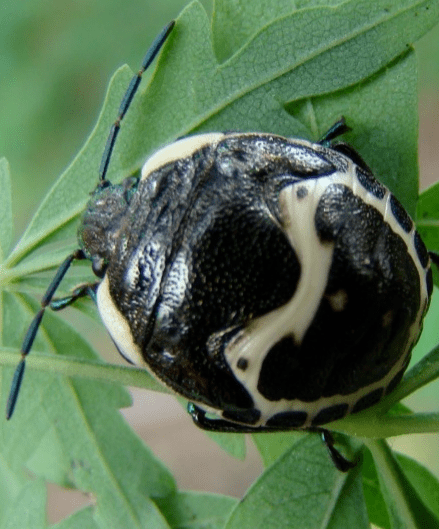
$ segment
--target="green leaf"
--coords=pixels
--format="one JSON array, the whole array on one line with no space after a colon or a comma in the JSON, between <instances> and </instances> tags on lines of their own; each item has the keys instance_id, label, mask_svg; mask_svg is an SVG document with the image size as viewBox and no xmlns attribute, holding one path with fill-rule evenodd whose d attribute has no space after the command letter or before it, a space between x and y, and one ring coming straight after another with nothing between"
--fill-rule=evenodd
<instances>
[{"instance_id":1,"label":"green leaf","mask_svg":"<svg viewBox=\"0 0 439 529\"><path fill-rule=\"evenodd\" d=\"M9 166L5 158L0 158L0 187L1 191L0 196L0 262L2 262L9 250L12 242L13 232L12 207L11 196L11 184Z\"/></svg>"},{"instance_id":2,"label":"green leaf","mask_svg":"<svg viewBox=\"0 0 439 529\"><path fill-rule=\"evenodd\" d=\"M386 529L391 529L390 521L384 498L381 490L380 483L376 467L370 452L366 448L363 452L362 470L364 494L366 501L371 522L377 526ZM439 484L437 478L432 475L426 468L416 461L402 454L396 454L397 460L403 471L406 477L425 505L436 517L439 521Z\"/></svg>"},{"instance_id":3,"label":"green leaf","mask_svg":"<svg viewBox=\"0 0 439 529\"><path fill-rule=\"evenodd\" d=\"M389 398L390 402L397 402L423 386L439 378L439 345L437 345L406 373L401 383L394 391Z\"/></svg>"},{"instance_id":4,"label":"green leaf","mask_svg":"<svg viewBox=\"0 0 439 529\"><path fill-rule=\"evenodd\" d=\"M302 529L329 528L369 528L368 520L362 499L361 485L357 471L346 474L336 470L319 437L312 435L302 435L301 440L282 456L275 461L251 487L245 496L233 511L226 525L226 529L251 529L298 528Z\"/></svg>"},{"instance_id":5,"label":"green leaf","mask_svg":"<svg viewBox=\"0 0 439 529\"><path fill-rule=\"evenodd\" d=\"M231 510L238 502L235 498L198 492L179 492L179 493L157 501L156 502L169 525L173 529L222 529L227 518Z\"/></svg>"},{"instance_id":6,"label":"green leaf","mask_svg":"<svg viewBox=\"0 0 439 529\"><path fill-rule=\"evenodd\" d=\"M365 503L361 478L359 474L355 473L350 473L347 478L336 505L330 515L330 519L327 525L328 529L338 529L355 527L359 529L363 528L365 529L370 527L368 514Z\"/></svg>"},{"instance_id":7,"label":"green leaf","mask_svg":"<svg viewBox=\"0 0 439 529\"><path fill-rule=\"evenodd\" d=\"M419 463L411 458L402 454L397 454L397 459L407 478L422 499L422 501L430 510L439 521L439 481L431 472Z\"/></svg>"},{"instance_id":8,"label":"green leaf","mask_svg":"<svg viewBox=\"0 0 439 529\"><path fill-rule=\"evenodd\" d=\"M244 460L246 455L246 451L245 438L242 434L224 433L210 432L205 433L222 448L226 452L232 456L240 460Z\"/></svg>"},{"instance_id":9,"label":"green leaf","mask_svg":"<svg viewBox=\"0 0 439 529\"><path fill-rule=\"evenodd\" d=\"M253 434L252 439L261 455L264 467L267 467L276 461L285 451L290 449L296 443L300 442L304 433L298 432L284 432L280 433Z\"/></svg>"},{"instance_id":10,"label":"green leaf","mask_svg":"<svg viewBox=\"0 0 439 529\"><path fill-rule=\"evenodd\" d=\"M168 528L166 522L150 498L163 497L175 491L173 479L165 468L130 430L117 410L130 404L130 399L124 390L112 384L29 372L26 376L19 402L13 420L7 423L1 418L2 456L8 463L11 474L18 472L25 465L39 475L63 485L72 487L92 493L97 500L93 519L103 527L135 527ZM79 334L57 317L49 313L45 317L44 327L38 335L36 343L39 350L63 350L68 355L94 358L95 354ZM10 300L5 306L5 320L15 319L22 306L16 301ZM4 336L11 346L18 338L8 331ZM45 459L41 460L41 445L44 446ZM36 303L28 299L30 305L35 311ZM1 404L5 406L5 393ZM22 316L18 321L29 320ZM10 377L5 376L8 385Z\"/></svg>"},{"instance_id":11,"label":"green leaf","mask_svg":"<svg viewBox=\"0 0 439 529\"><path fill-rule=\"evenodd\" d=\"M291 12L273 19L273 13L264 20L265 24L226 62L219 64L212 51L208 20L201 5L195 1L183 12L173 33L161 52L161 58L149 87L136 98L123 124L110 168L109 179L117 181L137 170L148 154L161 145L183 135L203 130L261 130L292 136L296 135L316 139L339 117L339 108L329 118L313 111L302 121L288 114L285 109L303 105L317 97L330 96L370 78L407 50L407 43L413 42L437 22L439 14L438 2L405 0L391 6L383 0L372 4L367 0L351 0L335 7L314 7ZM129 72L125 67L113 79L105 103L105 108L91 137L43 203L10 260L10 264L18 262L33 249L45 242L73 237L77 217L96 181L97 169L104 142L122 94L128 82ZM387 178L387 166L391 169L390 180L395 177L394 163L402 150L413 154L412 143L404 139L398 142L400 151L393 151L396 123L391 101L393 93L387 93L386 98L376 98L375 103L379 102L380 132L359 126L354 140L365 147L361 154L368 160L390 160L380 170L380 176ZM370 115L371 107L367 106L346 116L354 125ZM416 174L410 174L411 189L416 189ZM414 134L413 127L407 130L406 124L397 130ZM375 135L377 141L369 146L369 139ZM414 102L405 100L406 111ZM411 199L398 196L410 206Z\"/></svg>"},{"instance_id":12,"label":"green leaf","mask_svg":"<svg viewBox=\"0 0 439 529\"><path fill-rule=\"evenodd\" d=\"M437 18L437 5L403 2L388 11L388 4L352 1L337 7L321 7L299 10L270 22L257 32L250 41L221 66L214 56L207 38L208 22L202 9L195 2L184 12L172 41L179 51L171 55L146 92L140 119L126 135L139 138L139 131L154 128L154 144L143 134L140 150L131 142L129 158L138 159L157 144L193 132L209 130L263 130L291 136L303 136L316 140L341 115L337 108L326 122L314 110L302 119L295 119L284 110L303 105L317 97L329 97L374 75L407 50L407 43L417 39ZM412 112L416 109L416 101L413 97L416 82L413 76L404 100L398 95L399 103L405 108L403 113L394 114L391 92L386 92L385 98L375 98L373 105L355 106L347 118L354 124L359 123L358 135L365 150L360 151L367 160L388 160L381 163L380 174L386 180L402 180L393 167L402 150L409 154L411 161L405 171L412 196L417 192L415 161L416 127ZM377 106L380 130L375 121L370 129L362 129L362 120L369 117L373 106ZM160 109L170 100L175 101L172 120L165 120ZM402 130L406 131L409 142L403 137L400 152L393 152L395 134L400 139ZM395 120L400 114L404 115L409 110L403 129ZM178 74L179 83L172 82L179 64L185 64L185 69ZM412 214L414 196L407 200ZM399 83L397 90L404 92L404 83ZM375 134L376 141L368 145Z\"/></svg>"},{"instance_id":13,"label":"green leaf","mask_svg":"<svg viewBox=\"0 0 439 529\"><path fill-rule=\"evenodd\" d=\"M439 239L438 235L439 229L439 182L437 182L420 194L417 211L417 221L420 229L421 229L428 247L432 247L431 249L439 250ZM428 239L429 230L431 230L432 236L431 240Z\"/></svg>"},{"instance_id":14,"label":"green leaf","mask_svg":"<svg viewBox=\"0 0 439 529\"><path fill-rule=\"evenodd\" d=\"M88 507L76 512L70 516L59 523L52 526L51 525L51 529L100 529L96 522L93 518L93 507Z\"/></svg>"},{"instance_id":15,"label":"green leaf","mask_svg":"<svg viewBox=\"0 0 439 529\"><path fill-rule=\"evenodd\" d=\"M421 498L418 491L413 487L402 471L395 457L385 441L367 442L367 444L375 461L381 490L386 504L391 528L396 529L410 527L422 529L436 529L439 524L439 519L426 507Z\"/></svg>"},{"instance_id":16,"label":"green leaf","mask_svg":"<svg viewBox=\"0 0 439 529\"><path fill-rule=\"evenodd\" d=\"M418 140L417 129L418 124L417 105L417 70L416 57L414 51L409 51L396 59L390 66L358 85L323 96L313 98L312 102L303 101L287 106L288 110L300 121L314 120L325 123L328 129L335 116L344 115L352 129L351 133L345 135L347 141L355 146L370 166L378 180L385 184L401 201L409 213L414 217L418 195L418 167L417 144Z\"/></svg>"},{"instance_id":17,"label":"green leaf","mask_svg":"<svg viewBox=\"0 0 439 529\"><path fill-rule=\"evenodd\" d=\"M13 253L9 259L9 263L14 264L18 263L32 251L45 244L61 241L71 241L75 235L77 226L77 217L84 208L89 193L96 185L100 159L102 155L105 138L116 115L116 110L131 77L129 69L125 66L119 70L119 75L115 75L110 84L104 103L103 109L97 123L88 140L70 165L46 196Z\"/></svg>"},{"instance_id":18,"label":"green leaf","mask_svg":"<svg viewBox=\"0 0 439 529\"><path fill-rule=\"evenodd\" d=\"M6 510L6 516L2 520L1 525L2 529L16 529L21 528L44 529L47 527L46 522L46 487L43 480L35 480L27 483L21 490L11 503L7 504L3 504L2 510Z\"/></svg>"},{"instance_id":19,"label":"green leaf","mask_svg":"<svg viewBox=\"0 0 439 529\"><path fill-rule=\"evenodd\" d=\"M219 63L223 62L236 52L265 25L282 16L291 14L294 10L291 0L273 0L269 3L259 0L249 2L245 0L216 0L212 23L213 43L215 55Z\"/></svg>"},{"instance_id":20,"label":"green leaf","mask_svg":"<svg viewBox=\"0 0 439 529\"><path fill-rule=\"evenodd\" d=\"M370 522L383 529L390 529L390 522L385 500L381 491L380 484L375 464L372 455L368 449L363 449L361 467L362 472L363 492L370 520Z\"/></svg>"}]
</instances>

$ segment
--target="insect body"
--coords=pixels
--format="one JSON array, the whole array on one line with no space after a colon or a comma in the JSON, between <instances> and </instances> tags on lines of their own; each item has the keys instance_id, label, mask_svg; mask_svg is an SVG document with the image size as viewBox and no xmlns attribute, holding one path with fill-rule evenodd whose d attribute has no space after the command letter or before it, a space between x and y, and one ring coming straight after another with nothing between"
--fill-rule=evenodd
<instances>
[{"instance_id":1,"label":"insect body","mask_svg":"<svg viewBox=\"0 0 439 529\"><path fill-rule=\"evenodd\" d=\"M400 380L419 334L432 287L429 256L405 211L385 187L378 183L367 168L332 147L265 134L207 134L184 139L161 150L145 163L140 180L129 179L120 185L98 190L84 213L80 232L80 244L89 260L105 263L105 274L97 289L97 305L102 318L121 353L132 363L150 368L164 383L205 410L215 410L234 424L255 427L305 427L318 426L375 403Z\"/></svg>"},{"instance_id":2,"label":"insect body","mask_svg":"<svg viewBox=\"0 0 439 529\"><path fill-rule=\"evenodd\" d=\"M105 150L99 183L81 219L78 250L64 262L48 290L23 347L23 361L17 371L8 414L12 413L24 367L24 357L29 351L44 310L73 259L88 258L101 282L78 288L72 295L54 303L58 309L85 295L95 295L100 315L121 354L131 363L148 368L166 385L189 400L193 420L203 428L222 431L270 431L294 429L320 430L322 425L375 404L400 381L418 337L432 291L431 261L439 258L426 250L409 216L394 196L376 180L362 158L349 145L332 141L348 129L342 119L318 143L261 133L210 133L184 138L158 151L145 164L140 178L130 178L115 186L104 178L119 126L139 83L140 73L129 87ZM150 62L172 29L170 24L158 38L147 56ZM208 418L205 412L213 412L221 418Z\"/></svg>"}]
</instances>

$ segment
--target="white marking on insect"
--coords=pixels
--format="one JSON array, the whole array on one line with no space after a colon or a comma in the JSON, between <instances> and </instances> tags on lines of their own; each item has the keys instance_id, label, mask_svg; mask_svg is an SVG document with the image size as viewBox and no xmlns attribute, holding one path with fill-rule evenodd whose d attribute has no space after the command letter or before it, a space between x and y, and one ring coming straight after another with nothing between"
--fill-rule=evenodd
<instances>
[{"instance_id":1,"label":"white marking on insect","mask_svg":"<svg viewBox=\"0 0 439 529\"><path fill-rule=\"evenodd\" d=\"M120 352L124 357L136 365L146 367L140 348L134 342L131 329L128 323L116 306L109 291L109 281L106 275L98 287L96 296L97 306L102 320L105 326Z\"/></svg>"},{"instance_id":2,"label":"white marking on insect","mask_svg":"<svg viewBox=\"0 0 439 529\"><path fill-rule=\"evenodd\" d=\"M176 160L188 158L196 151L206 146L215 144L225 137L225 133L208 133L204 134L200 134L180 139L160 149L148 158L142 168L141 176L141 180L147 179L151 173L164 166L169 163L175 162Z\"/></svg>"},{"instance_id":3,"label":"white marking on insect","mask_svg":"<svg viewBox=\"0 0 439 529\"><path fill-rule=\"evenodd\" d=\"M340 289L333 294L326 296L329 302L332 309L336 312L340 312L344 310L348 301L348 295L344 289Z\"/></svg>"}]
</instances>

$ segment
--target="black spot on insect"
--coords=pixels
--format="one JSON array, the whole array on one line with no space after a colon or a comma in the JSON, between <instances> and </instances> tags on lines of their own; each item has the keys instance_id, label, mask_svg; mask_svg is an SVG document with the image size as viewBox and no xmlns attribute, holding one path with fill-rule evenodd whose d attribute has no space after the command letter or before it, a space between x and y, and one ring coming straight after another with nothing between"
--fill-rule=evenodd
<instances>
[{"instance_id":1,"label":"black spot on insect","mask_svg":"<svg viewBox=\"0 0 439 529\"><path fill-rule=\"evenodd\" d=\"M414 246L418 257L420 262L424 269L425 268L426 268L429 262L429 254L425 246L425 245L417 231L415 231L414 236Z\"/></svg>"},{"instance_id":2,"label":"black spot on insect","mask_svg":"<svg viewBox=\"0 0 439 529\"><path fill-rule=\"evenodd\" d=\"M357 401L353 408L352 413L356 413L370 407L379 402L383 394L384 390L383 388L378 388L372 391L361 398Z\"/></svg>"},{"instance_id":3,"label":"black spot on insect","mask_svg":"<svg viewBox=\"0 0 439 529\"><path fill-rule=\"evenodd\" d=\"M332 149L343 154L349 158L360 168L367 174L372 175L372 171L358 152L350 145L341 141L340 143L336 143L331 145Z\"/></svg>"},{"instance_id":4,"label":"black spot on insect","mask_svg":"<svg viewBox=\"0 0 439 529\"><path fill-rule=\"evenodd\" d=\"M363 170L359 167L355 167L357 179L360 183L365 189L376 197L380 200L384 198L386 192L386 188L376 180L376 178L370 173Z\"/></svg>"},{"instance_id":5,"label":"black spot on insect","mask_svg":"<svg viewBox=\"0 0 439 529\"><path fill-rule=\"evenodd\" d=\"M274 427L283 428L281 427L290 428L294 427L299 428L306 423L308 416L307 412L301 411L289 411L285 412L281 412L277 414L270 418L267 422L267 426Z\"/></svg>"},{"instance_id":6,"label":"black spot on insect","mask_svg":"<svg viewBox=\"0 0 439 529\"><path fill-rule=\"evenodd\" d=\"M285 336L273 346L267 354L262 364L258 385L259 392L268 400L278 400L282 398L290 398L295 391L293 379L292 378L295 373L295 368L299 366L298 349L293 336Z\"/></svg>"},{"instance_id":7,"label":"black spot on insect","mask_svg":"<svg viewBox=\"0 0 439 529\"><path fill-rule=\"evenodd\" d=\"M241 423L250 424L248 425L255 424L259 420L261 415L260 411L254 408L246 410L227 410L223 412L223 417L228 420L235 421Z\"/></svg>"},{"instance_id":8,"label":"black spot on insect","mask_svg":"<svg viewBox=\"0 0 439 529\"><path fill-rule=\"evenodd\" d=\"M347 412L349 407L347 403L342 403L322 409L315 417L312 422L313 425L316 426L320 425L336 420L340 419L345 416Z\"/></svg>"},{"instance_id":9,"label":"black spot on insect","mask_svg":"<svg viewBox=\"0 0 439 529\"><path fill-rule=\"evenodd\" d=\"M388 385L385 391L386 395L392 392L399 383L403 377L406 366L398 372L391 381Z\"/></svg>"},{"instance_id":10,"label":"black spot on insect","mask_svg":"<svg viewBox=\"0 0 439 529\"><path fill-rule=\"evenodd\" d=\"M296 195L298 199L302 199L306 197L308 194L308 189L304 186L299 186L296 191Z\"/></svg>"},{"instance_id":11,"label":"black spot on insect","mask_svg":"<svg viewBox=\"0 0 439 529\"><path fill-rule=\"evenodd\" d=\"M406 233L410 232L413 226L413 222L401 204L392 193L390 199L391 210L395 218L399 224Z\"/></svg>"},{"instance_id":12,"label":"black spot on insect","mask_svg":"<svg viewBox=\"0 0 439 529\"><path fill-rule=\"evenodd\" d=\"M237 368L243 371L245 371L248 367L248 360L245 358L242 357L238 359L237 364Z\"/></svg>"}]
</instances>

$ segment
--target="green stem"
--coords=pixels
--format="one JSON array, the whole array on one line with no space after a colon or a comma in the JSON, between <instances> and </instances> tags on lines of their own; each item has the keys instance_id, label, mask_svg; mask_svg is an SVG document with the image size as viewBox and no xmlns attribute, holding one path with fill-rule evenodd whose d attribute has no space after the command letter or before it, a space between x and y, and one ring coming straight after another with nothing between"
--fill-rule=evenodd
<instances>
[{"instance_id":1,"label":"green stem","mask_svg":"<svg viewBox=\"0 0 439 529\"><path fill-rule=\"evenodd\" d=\"M75 376L119 383L126 385L149 389L162 392L169 392L165 387L154 379L145 369L133 367L109 364L105 364L100 361L94 360L88 360L57 355L38 353L33 352L26 360L27 368L48 373L59 374L67 376ZM7 366L16 366L19 360L19 355L15 349L9 349L4 347L0 347L0 365Z\"/></svg>"},{"instance_id":2,"label":"green stem","mask_svg":"<svg viewBox=\"0 0 439 529\"><path fill-rule=\"evenodd\" d=\"M344 434L351 435L365 439L384 439L390 437L412 433L435 433L439 432L439 413L419 413L403 415L382 415L375 407L359 415L352 415L338 421L332 423L328 426L330 430L334 430Z\"/></svg>"},{"instance_id":3,"label":"green stem","mask_svg":"<svg viewBox=\"0 0 439 529\"><path fill-rule=\"evenodd\" d=\"M373 457L378 476L380 483L380 487L386 506L392 528L411 529L438 529L438 519L424 503L422 497L404 473L395 456L388 445L384 440L370 440L365 442Z\"/></svg>"},{"instance_id":4,"label":"green stem","mask_svg":"<svg viewBox=\"0 0 439 529\"><path fill-rule=\"evenodd\" d=\"M389 409L396 403L400 401L418 389L438 378L439 378L439 345L426 355L412 368L407 372L402 381L395 389L379 406L383 411L387 411Z\"/></svg>"},{"instance_id":5,"label":"green stem","mask_svg":"<svg viewBox=\"0 0 439 529\"><path fill-rule=\"evenodd\" d=\"M408 491L404 488L405 479L403 479L403 474L388 445L384 440L368 440L366 444L373 456L380 480L382 484L381 489L384 495L386 501L386 505L392 522L392 527L396 527L413 528L417 527L416 521L411 508L409 499L407 496Z\"/></svg>"}]
</instances>

